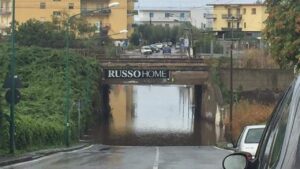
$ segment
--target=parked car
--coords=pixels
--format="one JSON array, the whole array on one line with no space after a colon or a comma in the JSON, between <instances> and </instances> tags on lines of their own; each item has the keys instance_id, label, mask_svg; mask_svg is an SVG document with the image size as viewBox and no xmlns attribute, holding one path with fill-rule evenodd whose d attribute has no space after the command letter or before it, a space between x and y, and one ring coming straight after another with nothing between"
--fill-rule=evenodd
<instances>
[{"instance_id":1,"label":"parked car","mask_svg":"<svg viewBox=\"0 0 300 169\"><path fill-rule=\"evenodd\" d=\"M246 152L237 152L230 155L224 158L223 163L223 168L226 169L299 169L300 167L300 99L300 76L298 76L288 89L275 108L269 120L263 133L262 138L260 142L254 159L251 158L251 154Z\"/></svg>"},{"instance_id":2,"label":"parked car","mask_svg":"<svg viewBox=\"0 0 300 169\"><path fill-rule=\"evenodd\" d=\"M150 46L143 46L141 49L141 53L147 55L153 54L152 53L152 51Z\"/></svg>"},{"instance_id":3,"label":"parked car","mask_svg":"<svg viewBox=\"0 0 300 169\"><path fill-rule=\"evenodd\" d=\"M163 44L161 43L155 43L156 47L159 47L157 48L162 49L163 48Z\"/></svg>"},{"instance_id":4,"label":"parked car","mask_svg":"<svg viewBox=\"0 0 300 169\"><path fill-rule=\"evenodd\" d=\"M160 50L155 44L151 44L153 45L150 45L150 47L153 53L159 53L160 51Z\"/></svg>"},{"instance_id":5,"label":"parked car","mask_svg":"<svg viewBox=\"0 0 300 169\"><path fill-rule=\"evenodd\" d=\"M163 47L168 47L168 42L163 42L162 45L163 43Z\"/></svg>"},{"instance_id":6,"label":"parked car","mask_svg":"<svg viewBox=\"0 0 300 169\"><path fill-rule=\"evenodd\" d=\"M249 152L253 156L255 156L256 151L263 132L265 128L265 125L251 125L244 127L244 128L240 135L235 148L237 152L238 151Z\"/></svg>"},{"instance_id":7,"label":"parked car","mask_svg":"<svg viewBox=\"0 0 300 169\"><path fill-rule=\"evenodd\" d=\"M180 43L176 43L175 48L176 49L180 49L181 47Z\"/></svg>"},{"instance_id":8,"label":"parked car","mask_svg":"<svg viewBox=\"0 0 300 169\"><path fill-rule=\"evenodd\" d=\"M163 47L163 54L169 53L170 55L171 51L171 48L169 47Z\"/></svg>"}]
</instances>

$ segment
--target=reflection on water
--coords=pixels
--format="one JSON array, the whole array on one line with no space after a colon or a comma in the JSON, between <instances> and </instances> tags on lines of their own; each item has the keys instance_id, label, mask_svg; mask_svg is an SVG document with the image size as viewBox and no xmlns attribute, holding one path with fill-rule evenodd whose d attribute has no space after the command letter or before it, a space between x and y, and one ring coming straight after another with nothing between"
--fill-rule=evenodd
<instances>
[{"instance_id":1,"label":"reflection on water","mask_svg":"<svg viewBox=\"0 0 300 169\"><path fill-rule=\"evenodd\" d=\"M111 119L109 125L106 129L105 134L102 134L104 144L133 145L204 145L215 144L215 127L209 123L194 118L194 114L199 112L194 112L195 108L193 99L194 97L193 86L143 86L139 85L135 86L129 85L115 85L111 87L110 97Z\"/></svg>"}]
</instances>

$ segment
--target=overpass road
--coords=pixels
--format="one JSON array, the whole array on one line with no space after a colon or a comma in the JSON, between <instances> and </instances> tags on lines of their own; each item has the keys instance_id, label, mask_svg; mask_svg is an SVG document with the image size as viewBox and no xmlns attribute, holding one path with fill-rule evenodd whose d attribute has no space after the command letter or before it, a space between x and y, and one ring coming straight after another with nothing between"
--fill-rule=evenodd
<instances>
[{"instance_id":1,"label":"overpass road","mask_svg":"<svg viewBox=\"0 0 300 169\"><path fill-rule=\"evenodd\" d=\"M42 158L27 162L4 167L4 169L221 169L222 159L231 152L210 146L190 147L189 146L183 147L178 146L176 147L133 147L113 146L93 145L84 149L75 151L55 154Z\"/></svg>"}]
</instances>

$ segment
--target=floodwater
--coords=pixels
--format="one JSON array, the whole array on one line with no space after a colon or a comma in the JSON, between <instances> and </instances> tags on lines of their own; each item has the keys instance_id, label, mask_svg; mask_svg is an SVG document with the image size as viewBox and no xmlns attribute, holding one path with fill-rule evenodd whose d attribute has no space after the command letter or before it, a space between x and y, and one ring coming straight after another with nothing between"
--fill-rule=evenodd
<instances>
[{"instance_id":1,"label":"floodwater","mask_svg":"<svg viewBox=\"0 0 300 169\"><path fill-rule=\"evenodd\" d=\"M216 128L214 124L196 118L195 114L201 112L195 112L194 94L194 90L193 86L163 86L149 85L145 86L141 85L112 85L109 96L109 104L111 109L110 118L108 125L104 126L101 135L103 144L118 145L214 145L216 142Z\"/></svg>"}]
</instances>

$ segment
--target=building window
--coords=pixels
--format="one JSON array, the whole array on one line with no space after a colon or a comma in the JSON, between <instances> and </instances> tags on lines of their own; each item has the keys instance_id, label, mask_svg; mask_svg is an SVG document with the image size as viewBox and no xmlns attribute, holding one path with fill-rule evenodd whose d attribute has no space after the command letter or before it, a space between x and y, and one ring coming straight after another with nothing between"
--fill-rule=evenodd
<instances>
[{"instance_id":1,"label":"building window","mask_svg":"<svg viewBox=\"0 0 300 169\"><path fill-rule=\"evenodd\" d=\"M183 18L185 17L185 13L180 13L180 17Z\"/></svg>"},{"instance_id":2,"label":"building window","mask_svg":"<svg viewBox=\"0 0 300 169\"><path fill-rule=\"evenodd\" d=\"M228 16L231 16L231 10L232 9L228 8Z\"/></svg>"},{"instance_id":3,"label":"building window","mask_svg":"<svg viewBox=\"0 0 300 169\"><path fill-rule=\"evenodd\" d=\"M101 25L101 23L100 22L96 22L95 25L96 28L95 33L100 33Z\"/></svg>"},{"instance_id":4,"label":"building window","mask_svg":"<svg viewBox=\"0 0 300 169\"><path fill-rule=\"evenodd\" d=\"M169 24L165 24L166 28L167 27L171 26Z\"/></svg>"},{"instance_id":5,"label":"building window","mask_svg":"<svg viewBox=\"0 0 300 169\"><path fill-rule=\"evenodd\" d=\"M154 13L152 12L150 12L149 15L151 18L154 17Z\"/></svg>"},{"instance_id":6,"label":"building window","mask_svg":"<svg viewBox=\"0 0 300 169\"><path fill-rule=\"evenodd\" d=\"M240 22L237 22L237 28L241 27L240 26Z\"/></svg>"},{"instance_id":7,"label":"building window","mask_svg":"<svg viewBox=\"0 0 300 169\"><path fill-rule=\"evenodd\" d=\"M256 13L256 8L252 8L252 14L255 15Z\"/></svg>"},{"instance_id":8,"label":"building window","mask_svg":"<svg viewBox=\"0 0 300 169\"><path fill-rule=\"evenodd\" d=\"M231 28L231 22L228 22L228 28Z\"/></svg>"},{"instance_id":9,"label":"building window","mask_svg":"<svg viewBox=\"0 0 300 169\"><path fill-rule=\"evenodd\" d=\"M240 8L237 8L237 14L239 17L240 13Z\"/></svg>"},{"instance_id":10,"label":"building window","mask_svg":"<svg viewBox=\"0 0 300 169\"><path fill-rule=\"evenodd\" d=\"M244 28L246 28L246 22L244 22Z\"/></svg>"},{"instance_id":11,"label":"building window","mask_svg":"<svg viewBox=\"0 0 300 169\"><path fill-rule=\"evenodd\" d=\"M171 16L170 13L166 12L168 13L165 13L165 18L169 18Z\"/></svg>"},{"instance_id":12,"label":"building window","mask_svg":"<svg viewBox=\"0 0 300 169\"><path fill-rule=\"evenodd\" d=\"M45 9L46 7L46 3L45 2L41 2L40 5L40 9Z\"/></svg>"},{"instance_id":13,"label":"building window","mask_svg":"<svg viewBox=\"0 0 300 169\"><path fill-rule=\"evenodd\" d=\"M53 16L57 17L61 16L61 12L59 11L53 11Z\"/></svg>"},{"instance_id":14,"label":"building window","mask_svg":"<svg viewBox=\"0 0 300 169\"><path fill-rule=\"evenodd\" d=\"M243 13L245 16L246 12L246 8L243 9Z\"/></svg>"},{"instance_id":15,"label":"building window","mask_svg":"<svg viewBox=\"0 0 300 169\"><path fill-rule=\"evenodd\" d=\"M69 9L74 9L74 3L69 3L68 6Z\"/></svg>"}]
</instances>

